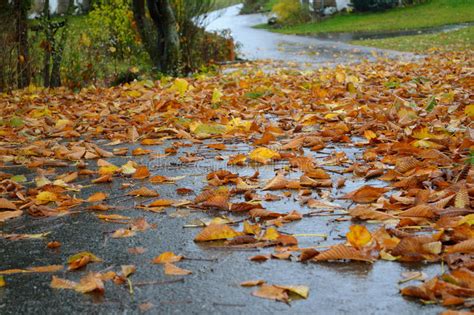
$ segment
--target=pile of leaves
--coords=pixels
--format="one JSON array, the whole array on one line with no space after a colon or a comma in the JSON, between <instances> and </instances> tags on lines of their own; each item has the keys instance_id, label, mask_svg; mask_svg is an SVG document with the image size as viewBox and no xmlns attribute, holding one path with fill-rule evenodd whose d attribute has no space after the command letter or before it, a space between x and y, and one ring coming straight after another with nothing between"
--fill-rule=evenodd
<instances>
[{"instance_id":1,"label":"pile of leaves","mask_svg":"<svg viewBox=\"0 0 474 315\"><path fill-rule=\"evenodd\" d=\"M405 63L384 60L306 73L282 71L270 74L244 69L220 76L189 79L164 79L158 82L145 81L108 89L88 88L76 94L64 89L44 90L33 87L0 96L1 109L0 146L2 172L0 176L0 223L23 216L48 217L60 216L87 209L106 222L119 222L128 225L112 233L113 238L130 237L153 227L144 219L104 213L114 208L107 203L110 191L79 197L84 185L99 185L122 179L136 183L139 188L123 183L127 198L146 197L154 200L136 206L144 211L159 212L168 207L195 209L219 216L195 225L204 228L196 234L194 242L208 242L214 246L245 248L275 247L274 253L250 257L251 262L278 259L317 263L323 261L361 261L370 263L379 260L442 263L449 267L445 273L419 285L403 287L400 294L445 305L471 308L474 295L474 172L472 168L474 147L473 54L451 54ZM178 188L177 193L187 199L178 200L166 199L154 185L176 182L181 178L163 176L136 162L134 157L145 156L155 160L176 154L183 165L209 159L205 154L182 152L189 146L201 147L217 152L213 159L226 162L230 169L218 169L202 176L207 186L190 199L190 189ZM281 227L310 217L336 214L340 217L332 222L354 220L344 242L300 249L297 236L278 231ZM79 292L104 291L103 281L111 280L119 284L125 283L136 267L122 266L122 272L102 274L90 273L78 283L53 276L51 287L73 289ZM293 293L306 299L309 293L305 286L268 285L262 280L244 282L242 286L260 286L252 295L287 302ZM152 261L163 266L165 274L186 275L193 272L174 265L186 256L163 252ZM283 212L266 209L261 202L292 198L296 195L302 208ZM274 166L276 176L268 181L261 180L259 171L245 176L231 170L249 165ZM339 205L334 195L350 179L359 179L368 183L343 196L349 206ZM81 253L68 261L70 271L99 260L92 253ZM358 149L361 155L353 159L343 150L330 152L325 158L315 158L314 154L330 147ZM21 165L36 171L37 176L29 181L25 176L8 172L11 165ZM245 150L227 154L228 146L245 144ZM125 156L129 161L119 166L110 161L116 156ZM152 146L172 142L162 154L154 151ZM32 236L1 234L1 237L17 240ZM76 169L66 173L58 173L65 165ZM241 220L232 219L233 214L245 217ZM366 228L366 221L377 224ZM16 273L10 269L0 274ZM61 246L52 242L48 246Z\"/></svg>"}]
</instances>

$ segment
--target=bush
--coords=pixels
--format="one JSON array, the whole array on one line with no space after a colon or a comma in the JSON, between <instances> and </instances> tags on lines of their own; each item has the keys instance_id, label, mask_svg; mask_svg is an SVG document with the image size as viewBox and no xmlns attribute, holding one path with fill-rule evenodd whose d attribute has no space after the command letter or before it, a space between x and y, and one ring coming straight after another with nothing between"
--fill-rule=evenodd
<instances>
[{"instance_id":1,"label":"bush","mask_svg":"<svg viewBox=\"0 0 474 315\"><path fill-rule=\"evenodd\" d=\"M240 12L242 14L250 14L264 11L265 6L268 1L266 0L245 0L242 8Z\"/></svg>"},{"instance_id":2,"label":"bush","mask_svg":"<svg viewBox=\"0 0 474 315\"><path fill-rule=\"evenodd\" d=\"M352 0L352 4L353 4L355 10L358 11L364 12L365 11L378 11L387 9L392 8L398 5L399 1L397 0Z\"/></svg>"},{"instance_id":3,"label":"bush","mask_svg":"<svg viewBox=\"0 0 474 315\"><path fill-rule=\"evenodd\" d=\"M276 14L279 22L286 24L292 24L301 23L309 20L310 16L309 12L306 7L305 9L299 0L280 0L272 7L272 12Z\"/></svg>"}]
</instances>

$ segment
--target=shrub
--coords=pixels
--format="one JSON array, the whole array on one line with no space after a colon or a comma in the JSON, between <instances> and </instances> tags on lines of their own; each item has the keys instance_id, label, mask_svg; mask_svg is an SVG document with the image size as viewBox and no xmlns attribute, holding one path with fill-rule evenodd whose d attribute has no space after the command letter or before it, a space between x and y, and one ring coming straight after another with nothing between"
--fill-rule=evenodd
<instances>
[{"instance_id":1,"label":"shrub","mask_svg":"<svg viewBox=\"0 0 474 315\"><path fill-rule=\"evenodd\" d=\"M292 24L304 22L310 19L310 15L308 9L304 8L299 0L280 0L272 7L272 12L276 14L280 22L286 24Z\"/></svg>"},{"instance_id":2,"label":"shrub","mask_svg":"<svg viewBox=\"0 0 474 315\"><path fill-rule=\"evenodd\" d=\"M364 11L378 11L387 9L392 8L398 5L400 1L396 0L352 0L353 5L355 10L363 12Z\"/></svg>"}]
</instances>

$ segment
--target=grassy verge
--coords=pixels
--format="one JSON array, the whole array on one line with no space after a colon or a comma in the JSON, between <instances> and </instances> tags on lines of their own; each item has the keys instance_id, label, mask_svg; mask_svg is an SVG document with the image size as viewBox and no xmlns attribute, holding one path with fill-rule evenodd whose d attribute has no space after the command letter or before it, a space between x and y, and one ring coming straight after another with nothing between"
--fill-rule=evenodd
<instances>
[{"instance_id":1,"label":"grassy verge","mask_svg":"<svg viewBox=\"0 0 474 315\"><path fill-rule=\"evenodd\" d=\"M383 12L371 13L363 13L341 14L318 23L308 23L285 27L280 29L272 29L276 32L292 34L307 34L325 32L372 31L382 31L419 28L474 21L474 0L432 0L424 4L403 8L397 8ZM268 28L268 25L259 25L258 28Z\"/></svg>"},{"instance_id":2,"label":"grassy verge","mask_svg":"<svg viewBox=\"0 0 474 315\"><path fill-rule=\"evenodd\" d=\"M375 40L363 40L350 42L354 44L395 50L421 53L426 52L432 49L438 49L444 51L462 51L474 49L474 26L459 30L445 33L398 37Z\"/></svg>"},{"instance_id":3,"label":"grassy verge","mask_svg":"<svg viewBox=\"0 0 474 315\"><path fill-rule=\"evenodd\" d=\"M228 7L236 4L241 3L244 1L242 0L215 0L214 3L214 9L216 10Z\"/></svg>"}]
</instances>

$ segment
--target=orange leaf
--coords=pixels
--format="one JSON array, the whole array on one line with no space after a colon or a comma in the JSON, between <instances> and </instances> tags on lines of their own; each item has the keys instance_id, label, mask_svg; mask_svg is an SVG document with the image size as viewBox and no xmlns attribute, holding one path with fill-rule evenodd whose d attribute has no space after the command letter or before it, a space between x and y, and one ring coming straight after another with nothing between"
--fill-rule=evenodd
<instances>
[{"instance_id":1,"label":"orange leaf","mask_svg":"<svg viewBox=\"0 0 474 315\"><path fill-rule=\"evenodd\" d=\"M261 285L265 283L265 281L260 279L261 280L252 280L241 282L240 285L246 287L257 286Z\"/></svg>"},{"instance_id":2,"label":"orange leaf","mask_svg":"<svg viewBox=\"0 0 474 315\"><path fill-rule=\"evenodd\" d=\"M175 202L173 200L165 199L159 199L154 201L148 205L146 206L151 207L163 207L173 205Z\"/></svg>"},{"instance_id":3,"label":"orange leaf","mask_svg":"<svg viewBox=\"0 0 474 315\"><path fill-rule=\"evenodd\" d=\"M183 256L181 255L176 255L172 252L163 252L163 253L153 259L153 263L156 264L161 264L179 262L181 259L182 261Z\"/></svg>"},{"instance_id":4,"label":"orange leaf","mask_svg":"<svg viewBox=\"0 0 474 315\"><path fill-rule=\"evenodd\" d=\"M144 179L150 176L150 173L147 167L145 166L140 166L136 168L136 172L132 175L132 178L137 179Z\"/></svg>"},{"instance_id":5,"label":"orange leaf","mask_svg":"<svg viewBox=\"0 0 474 315\"><path fill-rule=\"evenodd\" d=\"M157 192L146 187L141 187L141 188L128 192L127 195L135 196L150 197L156 197L160 195Z\"/></svg>"},{"instance_id":6,"label":"orange leaf","mask_svg":"<svg viewBox=\"0 0 474 315\"><path fill-rule=\"evenodd\" d=\"M12 202L4 198L0 198L0 209L16 210L17 209L16 205Z\"/></svg>"},{"instance_id":7,"label":"orange leaf","mask_svg":"<svg viewBox=\"0 0 474 315\"><path fill-rule=\"evenodd\" d=\"M175 276L183 275L187 275L192 274L192 271L180 268L170 263L165 263L164 268L164 273L167 275L177 275Z\"/></svg>"},{"instance_id":8,"label":"orange leaf","mask_svg":"<svg viewBox=\"0 0 474 315\"><path fill-rule=\"evenodd\" d=\"M266 299L275 300L285 302L287 302L289 298L287 293L285 289L272 285L262 284L259 289L253 292L252 291L252 295L258 297Z\"/></svg>"},{"instance_id":9,"label":"orange leaf","mask_svg":"<svg viewBox=\"0 0 474 315\"><path fill-rule=\"evenodd\" d=\"M240 234L227 225L223 224L211 224L205 228L195 237L194 241L199 242L218 240L229 239L234 238Z\"/></svg>"},{"instance_id":10,"label":"orange leaf","mask_svg":"<svg viewBox=\"0 0 474 315\"><path fill-rule=\"evenodd\" d=\"M60 289L74 289L77 285L77 283L76 282L65 279L60 278L55 276L53 276L50 284L51 288Z\"/></svg>"},{"instance_id":11,"label":"orange leaf","mask_svg":"<svg viewBox=\"0 0 474 315\"><path fill-rule=\"evenodd\" d=\"M105 292L104 285L101 276L99 273L89 273L88 275L81 279L79 284L75 286L75 290L82 293L95 292L102 294Z\"/></svg>"},{"instance_id":12,"label":"orange leaf","mask_svg":"<svg viewBox=\"0 0 474 315\"><path fill-rule=\"evenodd\" d=\"M96 202L104 200L104 199L108 198L108 195L102 192L97 192L90 196L87 200L89 202Z\"/></svg>"}]
</instances>

